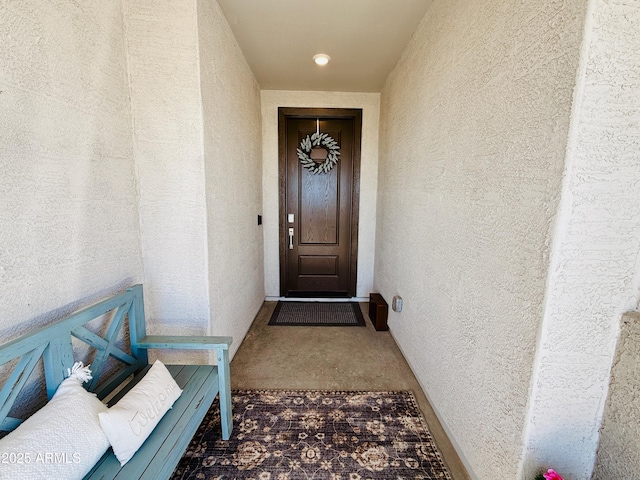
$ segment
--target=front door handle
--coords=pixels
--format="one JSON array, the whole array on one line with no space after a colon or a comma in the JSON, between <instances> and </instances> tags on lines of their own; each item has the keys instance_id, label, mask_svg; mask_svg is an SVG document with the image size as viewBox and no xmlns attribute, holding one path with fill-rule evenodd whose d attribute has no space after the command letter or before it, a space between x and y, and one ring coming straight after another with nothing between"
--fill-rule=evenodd
<instances>
[{"instance_id":1,"label":"front door handle","mask_svg":"<svg viewBox=\"0 0 640 480\"><path fill-rule=\"evenodd\" d=\"M289 228L289 249L293 249L293 244L294 228Z\"/></svg>"}]
</instances>

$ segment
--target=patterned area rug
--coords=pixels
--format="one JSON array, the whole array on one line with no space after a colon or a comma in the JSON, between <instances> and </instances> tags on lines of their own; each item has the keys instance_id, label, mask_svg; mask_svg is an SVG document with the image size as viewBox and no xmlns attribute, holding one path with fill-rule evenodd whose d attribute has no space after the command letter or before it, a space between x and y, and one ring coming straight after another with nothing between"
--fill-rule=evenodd
<instances>
[{"instance_id":1,"label":"patterned area rug","mask_svg":"<svg viewBox=\"0 0 640 480\"><path fill-rule=\"evenodd\" d=\"M304 326L365 326L364 319L359 304L355 302L278 302L269 322L269 325Z\"/></svg>"},{"instance_id":2,"label":"patterned area rug","mask_svg":"<svg viewBox=\"0 0 640 480\"><path fill-rule=\"evenodd\" d=\"M233 391L234 430L231 439L225 442L221 440L219 410L216 402L209 411L173 475L173 480L198 479L313 480L417 479L426 480L451 478L426 426L411 392L330 392L308 391Z\"/></svg>"}]
</instances>

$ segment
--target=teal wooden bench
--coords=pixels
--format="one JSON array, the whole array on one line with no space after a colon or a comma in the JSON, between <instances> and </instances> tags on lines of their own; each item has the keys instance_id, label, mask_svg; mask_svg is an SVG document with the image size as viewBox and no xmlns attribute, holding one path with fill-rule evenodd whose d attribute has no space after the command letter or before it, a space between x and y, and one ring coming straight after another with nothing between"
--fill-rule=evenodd
<instances>
[{"instance_id":1,"label":"teal wooden bench","mask_svg":"<svg viewBox=\"0 0 640 480\"><path fill-rule=\"evenodd\" d=\"M232 337L192 336L146 336L142 285L136 285L123 293L94 305L27 335L0 346L0 365L17 360L0 392L0 431L12 431L23 421L8 415L25 384L41 357L43 361L47 393L49 400L74 363L72 337L86 343L95 353L91 365L93 378L85 387L103 400L122 385L122 389L107 403L113 405L142 378L149 367L147 349L199 349L214 350L217 354L217 366L205 365L166 365L183 392L132 459L122 467L110 448L84 479L168 479L171 475L216 396L220 395L222 438L228 441L232 428L232 415L229 370L229 349ZM103 316L110 321L105 334L101 336L87 328L86 323ZM115 371L106 367L110 357L123 365ZM124 351L119 345L128 336L130 343L130 353Z\"/></svg>"}]
</instances>

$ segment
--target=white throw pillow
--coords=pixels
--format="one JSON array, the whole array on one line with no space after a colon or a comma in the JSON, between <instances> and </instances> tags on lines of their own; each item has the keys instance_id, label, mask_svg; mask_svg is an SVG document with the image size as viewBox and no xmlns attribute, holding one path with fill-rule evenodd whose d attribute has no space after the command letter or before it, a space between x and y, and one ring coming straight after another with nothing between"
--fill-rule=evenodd
<instances>
[{"instance_id":1,"label":"white throw pillow","mask_svg":"<svg viewBox=\"0 0 640 480\"><path fill-rule=\"evenodd\" d=\"M121 465L125 465L137 451L158 423L182 392L165 366L157 359L143 379L128 392L112 407L108 411L99 414L99 421Z\"/></svg>"},{"instance_id":2,"label":"white throw pillow","mask_svg":"<svg viewBox=\"0 0 640 480\"><path fill-rule=\"evenodd\" d=\"M102 456L110 445L99 423L98 414L108 409L94 394L87 392L81 384L91 378L90 371L80 363L76 363L68 378L62 381L52 399L42 408L27 419L16 429L0 440L0 479L23 480L82 479Z\"/></svg>"}]
</instances>

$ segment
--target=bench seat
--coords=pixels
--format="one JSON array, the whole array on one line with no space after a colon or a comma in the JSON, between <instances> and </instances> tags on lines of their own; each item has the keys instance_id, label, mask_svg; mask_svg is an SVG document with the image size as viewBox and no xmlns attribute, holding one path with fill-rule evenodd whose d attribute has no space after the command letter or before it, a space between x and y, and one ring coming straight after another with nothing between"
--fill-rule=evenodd
<instances>
[{"instance_id":1,"label":"bench seat","mask_svg":"<svg viewBox=\"0 0 640 480\"><path fill-rule=\"evenodd\" d=\"M117 479L121 480L140 479L151 480L168 479L186 450L190 441L208 411L200 405L211 405L218 392L218 376L216 367L207 365L167 365L167 368L183 392L178 399L157 425L152 434L136 453L133 458L122 467L110 448L84 479L89 480L106 480ZM108 405L112 406L134 386L144 375L151 366L147 367L109 401Z\"/></svg>"}]
</instances>

